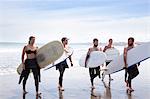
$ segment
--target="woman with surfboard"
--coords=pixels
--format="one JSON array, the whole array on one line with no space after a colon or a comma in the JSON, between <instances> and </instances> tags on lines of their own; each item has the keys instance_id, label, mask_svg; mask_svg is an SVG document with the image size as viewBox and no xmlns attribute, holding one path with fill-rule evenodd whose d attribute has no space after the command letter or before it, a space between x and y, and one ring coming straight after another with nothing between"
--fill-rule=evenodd
<instances>
[{"instance_id":1,"label":"woman with surfboard","mask_svg":"<svg viewBox=\"0 0 150 99\"><path fill-rule=\"evenodd\" d=\"M110 38L109 41L108 45L104 47L103 52L105 52L109 49L114 48L113 45L113 39ZM113 60L107 60L106 63L106 67L111 61ZM109 79L110 81L113 80L111 77L110 73L109 75ZM104 79L104 75L102 73L102 82Z\"/></svg>"},{"instance_id":2,"label":"woman with surfboard","mask_svg":"<svg viewBox=\"0 0 150 99\"><path fill-rule=\"evenodd\" d=\"M95 89L94 84L94 78L98 76L99 76L100 79L100 66L97 67L91 68L89 68L89 72L91 83L91 88L94 89ZM88 53L87 51L87 55L85 61L85 68L87 66L87 62L90 57L91 52L96 51L102 51L102 49L98 47L98 39L96 38L94 39L93 40L93 47L89 48Z\"/></svg>"},{"instance_id":3,"label":"woman with surfboard","mask_svg":"<svg viewBox=\"0 0 150 99\"><path fill-rule=\"evenodd\" d=\"M131 82L133 78L135 78L139 73L137 66L137 64L131 65L133 66L128 67L127 60L127 55L128 51L132 49L133 47L134 49L134 39L135 38L131 37L129 38L128 39L128 45L125 49L124 47L124 60L125 68L124 66L125 70L125 81L127 86L127 90L131 91L130 92L134 91L132 88ZM128 81L127 79L128 76Z\"/></svg>"},{"instance_id":4,"label":"woman with surfboard","mask_svg":"<svg viewBox=\"0 0 150 99\"><path fill-rule=\"evenodd\" d=\"M65 68L69 68L67 63L65 59L64 61L56 65L56 70L59 70L60 75L59 78L59 82L58 86L59 90L64 91L63 84L62 86L63 81L63 77L65 70ZM69 53L68 48L67 46L68 42L69 39L67 37L63 37L61 40L64 48L64 54L65 54ZM71 65L72 67L73 65L71 56L70 54L69 58Z\"/></svg>"},{"instance_id":5,"label":"woman with surfboard","mask_svg":"<svg viewBox=\"0 0 150 99\"><path fill-rule=\"evenodd\" d=\"M19 85L21 82L23 78L23 93L25 94L27 93L26 88L26 82L28 78L30 71L32 70L35 82L36 91L36 95L38 96L42 93L37 93L39 92L39 88L40 74L40 68L38 64L36 58L37 48L38 47L34 46L35 41L35 37L34 36L30 36L29 38L29 42L28 45L24 46L22 53L22 58L23 70L20 76ZM27 58L24 60L24 59L25 53Z\"/></svg>"}]
</instances>

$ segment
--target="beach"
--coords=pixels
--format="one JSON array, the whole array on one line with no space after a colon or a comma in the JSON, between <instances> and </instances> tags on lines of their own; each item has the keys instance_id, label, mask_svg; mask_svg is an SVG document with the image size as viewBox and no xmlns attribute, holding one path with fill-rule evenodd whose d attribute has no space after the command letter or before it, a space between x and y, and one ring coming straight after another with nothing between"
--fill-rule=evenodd
<instances>
[{"instance_id":1,"label":"beach","mask_svg":"<svg viewBox=\"0 0 150 99\"><path fill-rule=\"evenodd\" d=\"M105 77L104 82L100 80L97 76L94 81L94 84L96 88L93 90L91 90L90 80L88 68L81 67L78 65L78 61L80 57L83 53L87 51L89 45L73 45L74 53L73 57L74 67L70 67L69 69L66 69L64 76L63 85L65 89L66 90L62 92L58 90L57 85L58 87L58 81L59 73L54 67L48 70L44 71L44 69L41 70L41 80L40 85L41 99L148 99L150 96L149 91L150 93L150 72L149 74L150 66L150 59L143 61L139 67L139 71L140 73L132 82L132 86L135 91L130 94L127 94L126 90L126 86L124 80L124 70L116 73L112 75L113 81L109 82L108 77L108 76ZM1 54L0 59L0 99L34 99L36 98L35 91L34 81L32 73L30 75L26 85L28 93L25 95L23 95L22 84L19 85L18 82L19 76L16 71L17 66L20 64L21 60L21 52L23 45L18 45L18 48L12 46L10 47L4 47L4 44L3 47L1 45L0 54ZM121 51L123 50L123 46L117 48Z\"/></svg>"}]
</instances>

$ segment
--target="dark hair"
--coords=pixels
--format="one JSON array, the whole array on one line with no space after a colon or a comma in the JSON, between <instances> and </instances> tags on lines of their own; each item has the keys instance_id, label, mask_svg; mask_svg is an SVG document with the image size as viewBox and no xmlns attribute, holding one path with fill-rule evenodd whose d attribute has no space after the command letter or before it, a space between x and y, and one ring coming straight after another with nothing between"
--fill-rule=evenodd
<instances>
[{"instance_id":1,"label":"dark hair","mask_svg":"<svg viewBox=\"0 0 150 99\"><path fill-rule=\"evenodd\" d=\"M68 37L63 37L61 40L62 42L66 40L67 38Z\"/></svg>"},{"instance_id":2,"label":"dark hair","mask_svg":"<svg viewBox=\"0 0 150 99\"><path fill-rule=\"evenodd\" d=\"M133 37L129 37L128 40L128 41L131 40L134 42L134 38Z\"/></svg>"},{"instance_id":3,"label":"dark hair","mask_svg":"<svg viewBox=\"0 0 150 99\"><path fill-rule=\"evenodd\" d=\"M29 43L30 45L30 41L33 39L31 38L36 38L34 36L30 36L29 39L28 45Z\"/></svg>"},{"instance_id":4,"label":"dark hair","mask_svg":"<svg viewBox=\"0 0 150 99\"><path fill-rule=\"evenodd\" d=\"M111 38L110 37L109 42L114 40Z\"/></svg>"},{"instance_id":5,"label":"dark hair","mask_svg":"<svg viewBox=\"0 0 150 99\"><path fill-rule=\"evenodd\" d=\"M98 40L99 39L95 38L94 37L93 42L98 41Z\"/></svg>"}]
</instances>

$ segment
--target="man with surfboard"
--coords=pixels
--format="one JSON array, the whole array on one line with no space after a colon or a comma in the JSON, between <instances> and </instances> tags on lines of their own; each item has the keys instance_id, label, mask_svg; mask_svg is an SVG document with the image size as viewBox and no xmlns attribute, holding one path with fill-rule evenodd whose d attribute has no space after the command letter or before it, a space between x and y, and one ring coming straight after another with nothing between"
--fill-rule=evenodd
<instances>
[{"instance_id":1,"label":"man with surfboard","mask_svg":"<svg viewBox=\"0 0 150 99\"><path fill-rule=\"evenodd\" d=\"M100 66L97 67L93 68L89 68L89 72L91 83L91 88L94 89L95 89L94 84L94 78L98 76L99 76L100 79ZM102 51L102 49L98 47L98 40L99 39L95 38L93 40L93 47L89 48L88 53L87 51L87 55L85 61L85 68L87 66L87 62L90 57L90 53L94 51Z\"/></svg>"},{"instance_id":2,"label":"man with surfboard","mask_svg":"<svg viewBox=\"0 0 150 99\"><path fill-rule=\"evenodd\" d=\"M103 52L107 52L105 51L112 48L114 48L113 45L113 39L110 38L109 41L108 45L104 47ZM109 60L107 61L106 62L106 67L111 61L113 60ZM113 80L111 77L110 73L109 76L109 81ZM102 73L102 82L104 79L104 75Z\"/></svg>"},{"instance_id":3,"label":"man with surfboard","mask_svg":"<svg viewBox=\"0 0 150 99\"><path fill-rule=\"evenodd\" d=\"M34 46L35 41L35 37L34 36L30 36L29 38L29 42L28 45L24 46L22 53L22 58L23 70L20 76L19 85L21 82L23 78L23 94L26 94L27 92L25 86L26 88L26 82L30 73L31 69L32 70L35 82L36 92L36 96L38 96L42 93L38 93L39 89L39 83L40 79L39 78L40 72L40 68L38 64L36 58L37 48L38 47ZM25 53L27 58L24 60L24 59Z\"/></svg>"},{"instance_id":4,"label":"man with surfboard","mask_svg":"<svg viewBox=\"0 0 150 99\"><path fill-rule=\"evenodd\" d=\"M128 39L128 45L125 49L124 47L124 60L125 68L124 66L125 70L125 81L127 85L127 90L131 91L130 92L134 91L132 88L131 84L131 80L136 77L139 73L137 66L137 64L131 65L133 66L128 67L127 59L127 55L128 51L132 49L133 47L134 49L134 39L135 38L131 37L129 38ZM127 77L128 75L128 79L127 81Z\"/></svg>"},{"instance_id":5,"label":"man with surfboard","mask_svg":"<svg viewBox=\"0 0 150 99\"><path fill-rule=\"evenodd\" d=\"M67 63L66 60L66 58L64 61L56 65L56 70L59 70L59 74L60 73L58 86L59 90L64 91L63 84L62 86L63 81L63 77L65 70L65 68L69 68ZM69 50L67 44L68 46L68 40L70 40L66 37L64 37L61 39L64 49L64 54L70 53L69 52ZM72 67L73 66L72 59L70 55L69 58L70 61Z\"/></svg>"}]
</instances>

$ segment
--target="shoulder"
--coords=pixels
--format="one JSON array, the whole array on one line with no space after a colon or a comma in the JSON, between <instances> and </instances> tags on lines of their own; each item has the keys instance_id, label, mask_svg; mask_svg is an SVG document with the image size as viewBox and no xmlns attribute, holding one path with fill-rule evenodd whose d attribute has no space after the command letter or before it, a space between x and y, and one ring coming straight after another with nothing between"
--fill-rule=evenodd
<instances>
[{"instance_id":1,"label":"shoulder","mask_svg":"<svg viewBox=\"0 0 150 99\"><path fill-rule=\"evenodd\" d=\"M88 49L88 54L90 54L91 53L93 49L91 48Z\"/></svg>"},{"instance_id":2,"label":"shoulder","mask_svg":"<svg viewBox=\"0 0 150 99\"><path fill-rule=\"evenodd\" d=\"M124 47L124 53L127 53L127 47Z\"/></svg>"},{"instance_id":3,"label":"shoulder","mask_svg":"<svg viewBox=\"0 0 150 99\"><path fill-rule=\"evenodd\" d=\"M124 50L127 50L129 48L126 46L125 45Z\"/></svg>"},{"instance_id":4,"label":"shoulder","mask_svg":"<svg viewBox=\"0 0 150 99\"><path fill-rule=\"evenodd\" d=\"M92 47L87 50L91 51L93 48Z\"/></svg>"},{"instance_id":5,"label":"shoulder","mask_svg":"<svg viewBox=\"0 0 150 99\"><path fill-rule=\"evenodd\" d=\"M28 45L26 45L22 48L25 50L27 49Z\"/></svg>"}]
</instances>

